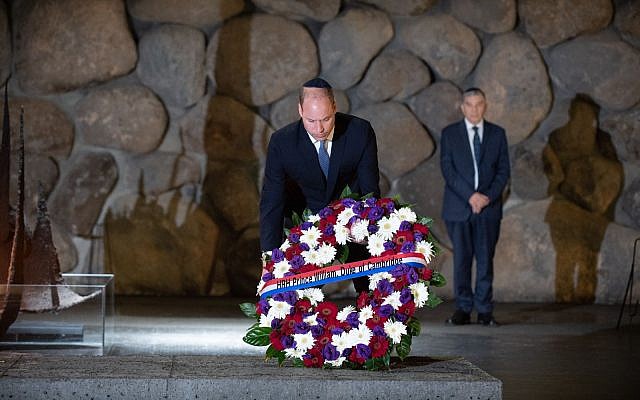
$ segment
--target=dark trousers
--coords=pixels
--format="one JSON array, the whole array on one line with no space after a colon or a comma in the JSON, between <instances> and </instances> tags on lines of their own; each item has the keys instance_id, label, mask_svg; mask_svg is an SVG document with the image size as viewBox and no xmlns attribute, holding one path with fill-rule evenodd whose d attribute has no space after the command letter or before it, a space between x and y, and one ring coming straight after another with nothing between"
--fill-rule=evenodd
<instances>
[{"instance_id":1,"label":"dark trousers","mask_svg":"<svg viewBox=\"0 0 640 400\"><path fill-rule=\"evenodd\" d=\"M349 247L349 255L347 258L347 263L357 261L364 260L370 258L367 248L363 245L351 242L346 245ZM360 292L369 290L369 276L364 276L352 279L355 291L359 294Z\"/></svg>"},{"instance_id":2,"label":"dark trousers","mask_svg":"<svg viewBox=\"0 0 640 400\"><path fill-rule=\"evenodd\" d=\"M446 221L447 230L453 246L454 289L456 308L465 312L469 313L475 308L478 313L489 313L493 311L492 289L493 275L493 259L500 230L500 220L488 219L481 214L474 214L466 221ZM472 276L471 268L474 256L476 260L476 273L475 292L472 288L471 280Z\"/></svg>"}]
</instances>

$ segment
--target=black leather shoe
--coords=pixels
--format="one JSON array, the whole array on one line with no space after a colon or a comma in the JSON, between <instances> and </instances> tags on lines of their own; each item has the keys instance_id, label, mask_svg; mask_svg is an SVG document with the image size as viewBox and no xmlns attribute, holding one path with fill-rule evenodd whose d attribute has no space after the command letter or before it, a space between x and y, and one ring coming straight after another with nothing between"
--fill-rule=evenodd
<instances>
[{"instance_id":1,"label":"black leather shoe","mask_svg":"<svg viewBox=\"0 0 640 400\"><path fill-rule=\"evenodd\" d=\"M459 325L465 325L470 323L470 314L465 312L461 310L456 310L452 316L444 322L448 323L446 324Z\"/></svg>"},{"instance_id":2,"label":"black leather shoe","mask_svg":"<svg viewBox=\"0 0 640 400\"><path fill-rule=\"evenodd\" d=\"M498 326L500 325L495 319L492 314L493 313L478 313L478 324L480 324L484 326Z\"/></svg>"}]
</instances>

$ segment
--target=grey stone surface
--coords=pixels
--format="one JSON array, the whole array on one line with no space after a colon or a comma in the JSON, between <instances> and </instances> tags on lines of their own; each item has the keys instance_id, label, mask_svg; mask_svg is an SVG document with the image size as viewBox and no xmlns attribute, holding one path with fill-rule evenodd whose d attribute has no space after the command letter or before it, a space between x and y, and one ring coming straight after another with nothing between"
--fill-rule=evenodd
<instances>
[{"instance_id":1,"label":"grey stone surface","mask_svg":"<svg viewBox=\"0 0 640 400\"><path fill-rule=\"evenodd\" d=\"M511 176L510 187L512 191L522 199L531 200L541 200L548 197L548 181L545 172L545 166L543 160L543 150L546 144L540 140L530 139L515 146L511 159Z\"/></svg>"},{"instance_id":2,"label":"grey stone surface","mask_svg":"<svg viewBox=\"0 0 640 400\"><path fill-rule=\"evenodd\" d=\"M28 226L35 228L39 190L39 185L42 185L45 198L50 194L58 180L59 176L59 171L58 166L54 160L48 156L35 153L25 153L25 165L24 169L25 175L25 202L24 207L25 219ZM10 200L12 205L17 204L18 173L17 156L15 152L13 159L14 163L11 167Z\"/></svg>"},{"instance_id":3,"label":"grey stone surface","mask_svg":"<svg viewBox=\"0 0 640 400\"><path fill-rule=\"evenodd\" d=\"M369 105L354 111L355 115L370 121L376 133L379 164L381 171L392 181L411 170L432 154L434 149L434 143L429 134L407 107L397 102L388 102Z\"/></svg>"},{"instance_id":4,"label":"grey stone surface","mask_svg":"<svg viewBox=\"0 0 640 400\"><path fill-rule=\"evenodd\" d=\"M185 3L183 0L127 0L127 7L130 14L135 18L144 21L166 23L174 23L195 26L193 27L206 28L215 25L241 12L245 6L243 0L191 0Z\"/></svg>"},{"instance_id":5,"label":"grey stone surface","mask_svg":"<svg viewBox=\"0 0 640 400\"><path fill-rule=\"evenodd\" d=\"M139 50L140 54L137 73L143 83L154 90L164 101L167 105L185 108L194 104L204 95L206 78L205 67L205 36L201 31L187 26L169 24L171 25L161 25L145 33L139 41Z\"/></svg>"},{"instance_id":6,"label":"grey stone surface","mask_svg":"<svg viewBox=\"0 0 640 400\"><path fill-rule=\"evenodd\" d=\"M300 117L298 109L299 99L299 92L297 90L290 93L286 96L271 104L269 119L271 124L275 130L281 128L292 122L297 121ZM334 90L334 95L336 102L336 107L338 112L348 113L350 108L349 99L343 91L339 90Z\"/></svg>"},{"instance_id":7,"label":"grey stone surface","mask_svg":"<svg viewBox=\"0 0 640 400\"><path fill-rule=\"evenodd\" d=\"M76 155L69 161L70 165L64 176L49 200L49 209L52 220L71 233L80 236L89 236L101 212L105 201L115 184L118 176L117 166L113 156L108 153L94 153L84 152Z\"/></svg>"},{"instance_id":8,"label":"grey stone surface","mask_svg":"<svg viewBox=\"0 0 640 400\"><path fill-rule=\"evenodd\" d=\"M11 39L10 28L6 4L3 1L0 5L0 86L3 86L11 72Z\"/></svg>"},{"instance_id":9,"label":"grey stone surface","mask_svg":"<svg viewBox=\"0 0 640 400\"><path fill-rule=\"evenodd\" d=\"M72 272L78 262L78 252L73 242L70 234L55 224L52 224L52 237L58 256L58 260L60 265L60 269L62 273Z\"/></svg>"},{"instance_id":10,"label":"grey stone surface","mask_svg":"<svg viewBox=\"0 0 640 400\"><path fill-rule=\"evenodd\" d=\"M209 53L215 52L215 80L219 94L228 94L248 105L265 105L280 98L306 81L317 75L318 63L316 44L307 30L302 25L279 16L260 14L252 15L233 19L227 22L216 32L211 40ZM207 58L213 58L210 53Z\"/></svg>"},{"instance_id":11,"label":"grey stone surface","mask_svg":"<svg viewBox=\"0 0 640 400\"><path fill-rule=\"evenodd\" d=\"M322 66L322 74L336 89L346 89L352 86L360 80L370 61L393 37L393 26L389 18L385 13L372 9L349 9L323 26L318 41L319 52Z\"/></svg>"},{"instance_id":12,"label":"grey stone surface","mask_svg":"<svg viewBox=\"0 0 640 400\"><path fill-rule=\"evenodd\" d=\"M186 184L197 184L201 179L201 168L199 162L188 154L179 154L159 151L150 154L136 155L127 160L125 164L121 179L121 186L126 192L135 193L139 188L140 184L141 174L144 178L144 193L147 195L158 195L172 189L176 189Z\"/></svg>"},{"instance_id":13,"label":"grey stone surface","mask_svg":"<svg viewBox=\"0 0 640 400\"><path fill-rule=\"evenodd\" d=\"M640 162L640 135L637 134L640 132L640 105L632 108L626 111L618 112L607 112L601 109L600 116L600 128L610 135L618 157L624 162Z\"/></svg>"},{"instance_id":14,"label":"grey stone surface","mask_svg":"<svg viewBox=\"0 0 640 400\"><path fill-rule=\"evenodd\" d=\"M631 218L634 223L636 227L640 227L640 178L636 178L626 187L624 189L619 200L621 204L622 210Z\"/></svg>"},{"instance_id":15,"label":"grey stone surface","mask_svg":"<svg viewBox=\"0 0 640 400\"><path fill-rule=\"evenodd\" d=\"M431 83L431 77L428 67L416 56L405 50L390 50L382 53L372 61L363 79L356 88L355 93L361 100L367 103L376 103L388 100L402 100L416 93Z\"/></svg>"},{"instance_id":16,"label":"grey stone surface","mask_svg":"<svg viewBox=\"0 0 640 400\"><path fill-rule=\"evenodd\" d=\"M414 113L423 124L426 125L433 138L439 142L442 130L447 126L463 118L463 115L460 109L461 99L461 92L459 88L453 84L447 81L439 81L427 87L411 99L409 103Z\"/></svg>"},{"instance_id":17,"label":"grey stone surface","mask_svg":"<svg viewBox=\"0 0 640 400\"><path fill-rule=\"evenodd\" d=\"M66 92L82 87L90 83L105 81L125 74L133 69L137 60L136 47L127 23L125 7L123 1L79 0L42 1L36 0L21 0L13 5L12 12L14 28L19 34L14 36L14 65L19 86L28 93L43 94Z\"/></svg>"},{"instance_id":18,"label":"grey stone surface","mask_svg":"<svg viewBox=\"0 0 640 400\"><path fill-rule=\"evenodd\" d=\"M152 151L158 147L164 135L168 122L168 116L161 102L151 90L141 85L136 85L92 90L81 100L77 103L75 112L78 129L85 142L92 145L123 150L135 153L146 153Z\"/></svg>"},{"instance_id":19,"label":"grey stone surface","mask_svg":"<svg viewBox=\"0 0 640 400\"><path fill-rule=\"evenodd\" d=\"M258 226L250 226L242 232L239 238L232 240L231 246L227 250L225 261L226 275L234 277L229 282L230 292L233 296L244 297L251 297L255 295L256 285L259 281L261 277L262 266L260 261L261 257L260 234Z\"/></svg>"},{"instance_id":20,"label":"grey stone surface","mask_svg":"<svg viewBox=\"0 0 640 400\"><path fill-rule=\"evenodd\" d=\"M640 48L640 3L636 0L624 0L616 3L616 10L614 24L624 39L638 48Z\"/></svg>"},{"instance_id":21,"label":"grey stone surface","mask_svg":"<svg viewBox=\"0 0 640 400\"><path fill-rule=\"evenodd\" d=\"M483 89L487 97L488 106L486 116L487 120L498 124L505 128L509 144L514 145L528 137L546 116L551 106L552 94L545 65L538 50L530 39L518 33L506 33L493 38L483 53L476 69L473 81L475 86Z\"/></svg>"},{"instance_id":22,"label":"grey stone surface","mask_svg":"<svg viewBox=\"0 0 640 400\"><path fill-rule=\"evenodd\" d=\"M574 92L587 94L602 107L613 110L624 110L636 104L640 99L640 81L637 77L637 71L640 71L640 51L611 34L604 33L590 36L581 36L571 41L557 46L552 49L548 61L550 73L554 79ZM616 60L616 68L611 68L611 60Z\"/></svg>"},{"instance_id":23,"label":"grey stone surface","mask_svg":"<svg viewBox=\"0 0 640 400\"><path fill-rule=\"evenodd\" d=\"M502 382L462 358L442 359L411 357L401 366L385 373L361 371L295 368L289 367L279 368L275 362L266 363L259 357L218 356L214 358L202 356L164 357L122 357L106 356L102 357L22 357L15 361L0 379L3 393L9 396L27 395L30 399L89 397L96 399L116 398L134 393L138 399L177 398L193 398L197 397L229 399L252 398L274 399L312 397L323 399L345 398L368 399L387 393L409 398L417 393L424 397L459 399L477 398L502 399Z\"/></svg>"},{"instance_id":24,"label":"grey stone surface","mask_svg":"<svg viewBox=\"0 0 640 400\"><path fill-rule=\"evenodd\" d=\"M512 30L516 24L517 8L515 0L486 0L481 2L473 0L449 0L448 4L452 15L459 20L471 26L488 33L503 33Z\"/></svg>"},{"instance_id":25,"label":"grey stone surface","mask_svg":"<svg viewBox=\"0 0 640 400\"><path fill-rule=\"evenodd\" d=\"M518 4L518 14L527 33L532 37L539 47L546 48L583 33L595 32L604 28L608 25L613 15L613 5L611 0L595 0L587 2L578 2L547 0L520 0Z\"/></svg>"},{"instance_id":26,"label":"grey stone surface","mask_svg":"<svg viewBox=\"0 0 640 400\"><path fill-rule=\"evenodd\" d=\"M636 239L640 237L640 230L626 227L614 223L610 223L607 228L600 250L597 271L597 285L595 299L595 303L600 304L621 304L622 302L629 276L630 269L633 258L633 246ZM634 287L640 287L640 274L635 273L633 283ZM636 192L637 210L640 213L640 192ZM638 264L636 260L636 269Z\"/></svg>"},{"instance_id":27,"label":"grey stone surface","mask_svg":"<svg viewBox=\"0 0 640 400\"><path fill-rule=\"evenodd\" d=\"M400 43L406 48L425 60L438 76L446 80L451 80L457 82L462 80L469 74L476 64L481 52L481 44L478 38L472 30L448 14L427 15L421 16L400 21L397 24L397 36Z\"/></svg>"},{"instance_id":28,"label":"grey stone surface","mask_svg":"<svg viewBox=\"0 0 640 400\"><path fill-rule=\"evenodd\" d=\"M340 7L341 0L253 0L253 3L260 8L270 13L282 14L293 19L298 19L309 18L318 21L326 22L332 19L338 14Z\"/></svg>"},{"instance_id":29,"label":"grey stone surface","mask_svg":"<svg viewBox=\"0 0 640 400\"><path fill-rule=\"evenodd\" d=\"M366 3L374 5L392 14L408 16L409 15L417 15L429 10L432 6L436 4L437 0L395 0L391 1L387 0L362 0Z\"/></svg>"}]
</instances>

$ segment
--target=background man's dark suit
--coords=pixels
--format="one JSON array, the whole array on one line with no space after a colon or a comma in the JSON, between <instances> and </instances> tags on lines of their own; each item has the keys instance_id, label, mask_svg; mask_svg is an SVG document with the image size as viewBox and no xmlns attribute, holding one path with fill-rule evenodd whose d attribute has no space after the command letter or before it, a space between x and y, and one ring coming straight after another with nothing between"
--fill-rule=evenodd
<instances>
[{"instance_id":1,"label":"background man's dark suit","mask_svg":"<svg viewBox=\"0 0 640 400\"><path fill-rule=\"evenodd\" d=\"M469 314L474 307L480 313L489 313L493 312L492 293L493 269L493 258L499 234L502 215L502 193L510 175L508 148L504 129L483 120L483 135L479 159L478 174L479 181L478 188L474 189L474 163L465 122L462 120L445 128L442 133L441 146L441 168L446 183L444 195L442 216L446 223L454 249L454 291L456 298L456 308ZM487 196L491 202L478 214L474 214L468 200L475 191ZM475 293L471 288L471 266L474 253L477 262ZM470 222L465 225L458 222ZM461 225L469 228L460 229Z\"/></svg>"},{"instance_id":2,"label":"background man's dark suit","mask_svg":"<svg viewBox=\"0 0 640 400\"><path fill-rule=\"evenodd\" d=\"M280 246L283 241L283 220L294 211L300 214L307 206L315 213L337 198L348 184L353 191L362 194L373 193L379 197L379 177L377 155L377 146L374 131L368 121L346 114L336 113L328 177L325 179L319 164L317 152L300 120L280 129L272 135L269 145L260 205L260 228L261 246L263 251L271 250Z\"/></svg>"}]
</instances>

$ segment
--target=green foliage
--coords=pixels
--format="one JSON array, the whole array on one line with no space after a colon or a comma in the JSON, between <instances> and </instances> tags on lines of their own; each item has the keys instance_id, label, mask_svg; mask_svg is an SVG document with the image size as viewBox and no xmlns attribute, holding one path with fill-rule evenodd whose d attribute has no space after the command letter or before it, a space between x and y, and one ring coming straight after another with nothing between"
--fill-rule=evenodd
<instances>
[{"instance_id":1,"label":"green foliage","mask_svg":"<svg viewBox=\"0 0 640 400\"><path fill-rule=\"evenodd\" d=\"M282 366L286 358L284 351L278 350L276 349L271 345L267 348L265 356L265 360L268 360L272 358L276 358L278 361L278 366Z\"/></svg>"},{"instance_id":2,"label":"green foliage","mask_svg":"<svg viewBox=\"0 0 640 400\"><path fill-rule=\"evenodd\" d=\"M431 227L433 223L433 219L428 217L422 216L417 220L417 222L430 228L432 228Z\"/></svg>"},{"instance_id":3,"label":"green foliage","mask_svg":"<svg viewBox=\"0 0 640 400\"><path fill-rule=\"evenodd\" d=\"M293 365L296 367L304 367L304 363L301 359L295 358L291 361L293 361Z\"/></svg>"},{"instance_id":4,"label":"green foliage","mask_svg":"<svg viewBox=\"0 0 640 400\"><path fill-rule=\"evenodd\" d=\"M304 221L308 221L310 216L314 214L313 213L309 208L305 208L302 215L302 218Z\"/></svg>"},{"instance_id":5,"label":"green foliage","mask_svg":"<svg viewBox=\"0 0 640 400\"><path fill-rule=\"evenodd\" d=\"M417 336L420 334L421 330L421 325L420 321L416 318L415 317L411 317L407 323L407 329L408 335L413 336Z\"/></svg>"},{"instance_id":6,"label":"green foliage","mask_svg":"<svg viewBox=\"0 0 640 400\"><path fill-rule=\"evenodd\" d=\"M435 308L435 307L443 302L442 299L437 296L431 292L430 291L429 296L425 304L427 307L431 308Z\"/></svg>"},{"instance_id":7,"label":"green foliage","mask_svg":"<svg viewBox=\"0 0 640 400\"><path fill-rule=\"evenodd\" d=\"M364 364L364 368L371 371L375 371L385 369L389 369L390 361L390 354L388 351L384 356L367 360Z\"/></svg>"},{"instance_id":8,"label":"green foliage","mask_svg":"<svg viewBox=\"0 0 640 400\"><path fill-rule=\"evenodd\" d=\"M256 311L256 305L253 303L240 303L239 306L241 310L246 316L250 318L257 319L259 318Z\"/></svg>"},{"instance_id":9,"label":"green foliage","mask_svg":"<svg viewBox=\"0 0 640 400\"><path fill-rule=\"evenodd\" d=\"M294 211L292 211L292 215L291 219L292 219L293 226L297 226L303 223L304 222L300 216L299 214Z\"/></svg>"},{"instance_id":10,"label":"green foliage","mask_svg":"<svg viewBox=\"0 0 640 400\"><path fill-rule=\"evenodd\" d=\"M345 264L348 258L349 254L349 247L345 245L339 248L338 252L337 257L336 257L340 264Z\"/></svg>"},{"instance_id":11,"label":"green foliage","mask_svg":"<svg viewBox=\"0 0 640 400\"><path fill-rule=\"evenodd\" d=\"M250 328L249 328L243 339L244 342L254 346L266 346L270 344L269 336L273 328L267 327L261 327L255 324Z\"/></svg>"},{"instance_id":12,"label":"green foliage","mask_svg":"<svg viewBox=\"0 0 640 400\"><path fill-rule=\"evenodd\" d=\"M437 271L433 271L432 277L431 278L429 282L431 283L429 284L435 287L442 287L446 285L446 279L441 273Z\"/></svg>"},{"instance_id":13,"label":"green foliage","mask_svg":"<svg viewBox=\"0 0 640 400\"><path fill-rule=\"evenodd\" d=\"M403 360L410 354L412 341L412 336L410 335L402 335L401 341L396 346L396 351L400 359Z\"/></svg>"}]
</instances>

